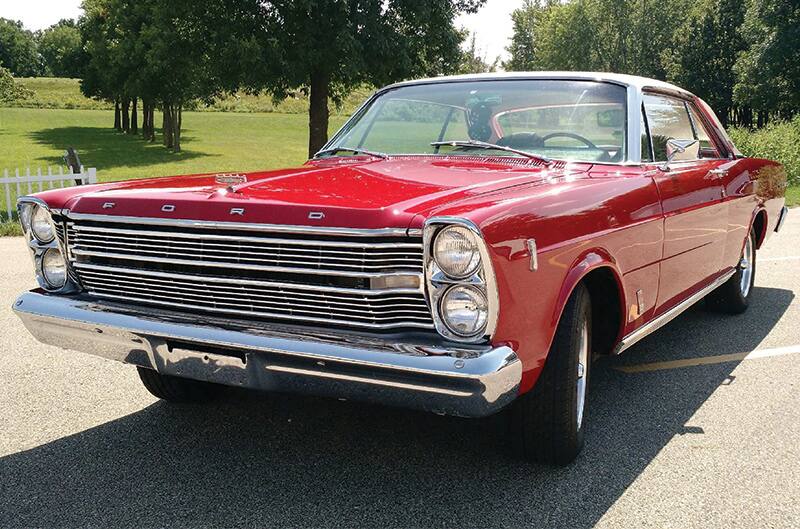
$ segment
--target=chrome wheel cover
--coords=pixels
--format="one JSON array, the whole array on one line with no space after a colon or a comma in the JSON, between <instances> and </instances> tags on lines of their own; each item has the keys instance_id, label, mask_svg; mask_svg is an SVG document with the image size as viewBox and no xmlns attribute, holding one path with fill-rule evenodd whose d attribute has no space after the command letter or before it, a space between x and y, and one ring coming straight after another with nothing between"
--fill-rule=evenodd
<instances>
[{"instance_id":1,"label":"chrome wheel cover","mask_svg":"<svg viewBox=\"0 0 800 529\"><path fill-rule=\"evenodd\" d=\"M583 415L585 404L587 384L588 364L590 356L589 331L588 322L584 321L579 337L578 350L576 396L577 427L580 429L582 425Z\"/></svg>"},{"instance_id":2,"label":"chrome wheel cover","mask_svg":"<svg viewBox=\"0 0 800 529\"><path fill-rule=\"evenodd\" d=\"M748 237L746 241L742 259L739 264L740 274L740 289L742 296L746 298L749 294L752 285L754 254L754 246L752 241L752 237Z\"/></svg>"}]
</instances>

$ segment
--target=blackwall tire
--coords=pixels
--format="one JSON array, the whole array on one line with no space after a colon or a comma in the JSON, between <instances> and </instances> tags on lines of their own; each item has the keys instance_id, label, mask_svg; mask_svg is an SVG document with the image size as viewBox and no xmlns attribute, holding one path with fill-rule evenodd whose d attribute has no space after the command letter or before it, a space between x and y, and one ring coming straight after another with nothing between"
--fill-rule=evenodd
<instances>
[{"instance_id":1,"label":"blackwall tire","mask_svg":"<svg viewBox=\"0 0 800 529\"><path fill-rule=\"evenodd\" d=\"M160 374L154 370L137 367L139 376L146 389L154 396L165 401L181 403L199 403L208 402L216 398L219 393L220 387L210 383L165 375Z\"/></svg>"},{"instance_id":2,"label":"blackwall tire","mask_svg":"<svg viewBox=\"0 0 800 529\"><path fill-rule=\"evenodd\" d=\"M756 272L756 231L751 230L750 234L745 244L736 272L731 278L717 289L708 295L706 302L707 307L714 311L731 314L742 314L748 309L752 295Z\"/></svg>"},{"instance_id":3,"label":"blackwall tire","mask_svg":"<svg viewBox=\"0 0 800 529\"><path fill-rule=\"evenodd\" d=\"M579 285L573 293L564 310L543 370L533 389L518 399L512 406L512 431L520 442L523 458L533 462L561 466L570 464L583 449L586 418L586 399L590 376L591 352L591 302L589 292L583 285Z\"/></svg>"}]
</instances>

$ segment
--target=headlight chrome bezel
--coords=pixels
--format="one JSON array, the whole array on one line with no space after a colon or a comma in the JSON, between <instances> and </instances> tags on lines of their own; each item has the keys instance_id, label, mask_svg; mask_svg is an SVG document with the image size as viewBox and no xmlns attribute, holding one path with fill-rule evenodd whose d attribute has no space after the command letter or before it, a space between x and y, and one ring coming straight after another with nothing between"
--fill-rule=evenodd
<instances>
[{"instance_id":1,"label":"headlight chrome bezel","mask_svg":"<svg viewBox=\"0 0 800 529\"><path fill-rule=\"evenodd\" d=\"M44 290L51 293L65 294L77 292L81 289L71 272L67 253L63 241L59 238L56 223L53 218L54 211L42 200L32 196L23 196L18 199L17 206L19 221L22 227L25 239L33 260L35 273L38 284ZM49 252L59 252L64 262L66 270L66 277L63 285L57 287L48 280L43 269L43 258ZM46 212L53 236L51 240L44 242L33 232L32 219L37 209Z\"/></svg>"},{"instance_id":2,"label":"headlight chrome bezel","mask_svg":"<svg viewBox=\"0 0 800 529\"><path fill-rule=\"evenodd\" d=\"M68 269L66 261L59 248L48 248L43 251L40 259L38 261L38 268L37 272L41 274L41 278L51 291L59 291L65 287L69 277ZM60 261L63 267L63 280L61 279L57 282L53 280L53 278L48 271L48 260L55 254Z\"/></svg>"},{"instance_id":3,"label":"headlight chrome bezel","mask_svg":"<svg viewBox=\"0 0 800 529\"><path fill-rule=\"evenodd\" d=\"M49 209L35 203L29 210L27 222L30 233L40 244L46 245L54 241L56 237L55 227L52 222L52 218ZM48 231L46 236L37 230L37 224L43 223ZM44 217L40 219L37 217Z\"/></svg>"},{"instance_id":4,"label":"headlight chrome bezel","mask_svg":"<svg viewBox=\"0 0 800 529\"><path fill-rule=\"evenodd\" d=\"M479 228L472 222L467 219L455 217L433 217L426 222L423 232L426 285L427 294L436 330L440 335L449 340L465 343L486 343L495 331L499 314L499 301L494 272L486 243ZM446 274L436 261L434 245L439 235L445 230L454 226L467 229L473 236L480 255L479 264L471 275L461 278ZM447 292L458 286L466 286L479 290L486 298L488 309L485 325L472 335L461 334L450 327L442 313L443 307L442 302Z\"/></svg>"},{"instance_id":5,"label":"headlight chrome bezel","mask_svg":"<svg viewBox=\"0 0 800 529\"><path fill-rule=\"evenodd\" d=\"M454 224L445 227L438 231L434 239L432 249L433 259L445 275L453 279L460 280L466 279L476 274L482 265L482 259L480 253L480 249L476 234L469 228L458 224ZM445 251L439 246L445 243L442 240L450 234L457 234L467 240L472 247L470 250L472 254L469 259L468 265L463 271L457 272L443 265L443 254Z\"/></svg>"}]
</instances>

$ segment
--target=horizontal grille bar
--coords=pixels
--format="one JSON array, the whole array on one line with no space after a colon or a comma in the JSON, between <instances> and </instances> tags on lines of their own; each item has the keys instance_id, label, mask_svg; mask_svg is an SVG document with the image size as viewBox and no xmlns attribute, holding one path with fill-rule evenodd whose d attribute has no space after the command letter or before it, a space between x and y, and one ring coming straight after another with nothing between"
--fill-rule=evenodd
<instances>
[{"instance_id":1,"label":"horizontal grille bar","mask_svg":"<svg viewBox=\"0 0 800 529\"><path fill-rule=\"evenodd\" d=\"M70 234L73 255L169 263L177 265L199 265L237 269L341 275L364 277L399 273L422 273L422 252L420 243L351 243L347 241L307 240L228 236L224 235L150 231L71 225Z\"/></svg>"},{"instance_id":2,"label":"horizontal grille bar","mask_svg":"<svg viewBox=\"0 0 800 529\"><path fill-rule=\"evenodd\" d=\"M368 295L316 289L307 290L277 283L231 282L224 279L174 275L168 280L163 279L167 274L154 274L130 269L88 266L77 263L77 268L84 286L91 294L101 297L183 308L274 319L287 319L361 327L380 328L410 327L433 328L430 314L424 297L420 294L371 291Z\"/></svg>"}]
</instances>

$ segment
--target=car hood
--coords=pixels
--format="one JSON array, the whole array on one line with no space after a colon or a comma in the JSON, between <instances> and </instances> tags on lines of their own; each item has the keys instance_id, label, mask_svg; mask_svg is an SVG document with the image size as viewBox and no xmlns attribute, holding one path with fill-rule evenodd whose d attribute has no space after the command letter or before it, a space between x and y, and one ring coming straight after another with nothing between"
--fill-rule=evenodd
<instances>
[{"instance_id":1,"label":"car hood","mask_svg":"<svg viewBox=\"0 0 800 529\"><path fill-rule=\"evenodd\" d=\"M384 160L350 157L314 161L298 168L245 174L247 182L231 185L218 182L217 175L198 175L147 179L71 189L73 195L47 198L51 206L69 209L72 213L256 223L363 228L408 227L414 217L431 215L439 207L507 187L553 180L585 173L591 165L579 164L546 168L533 162L518 159L474 157L460 159L453 157L395 157Z\"/></svg>"}]
</instances>

